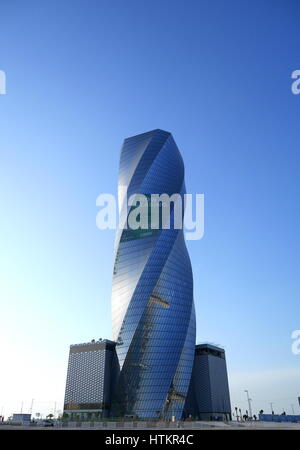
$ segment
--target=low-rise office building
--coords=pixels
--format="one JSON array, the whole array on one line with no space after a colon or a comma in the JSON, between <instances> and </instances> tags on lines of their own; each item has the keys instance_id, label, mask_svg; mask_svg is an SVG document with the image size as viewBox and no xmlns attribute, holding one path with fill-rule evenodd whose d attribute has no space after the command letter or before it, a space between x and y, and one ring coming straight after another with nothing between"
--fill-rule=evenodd
<instances>
[{"instance_id":1,"label":"low-rise office building","mask_svg":"<svg viewBox=\"0 0 300 450\"><path fill-rule=\"evenodd\" d=\"M202 420L231 420L231 409L227 370L225 355L225 350L219 347L209 344L201 344L195 346L195 356L190 386L185 406L185 417L193 417Z\"/></svg>"},{"instance_id":2,"label":"low-rise office building","mask_svg":"<svg viewBox=\"0 0 300 450\"><path fill-rule=\"evenodd\" d=\"M70 348L65 395L64 406L64 417L74 420L92 420L108 416L109 412L112 392L118 372L118 362L115 350L115 342L108 340L93 341L87 343L71 345Z\"/></svg>"},{"instance_id":3,"label":"low-rise office building","mask_svg":"<svg viewBox=\"0 0 300 450\"><path fill-rule=\"evenodd\" d=\"M14 413L11 421L14 423L30 424L31 418L31 414L18 413Z\"/></svg>"}]
</instances>

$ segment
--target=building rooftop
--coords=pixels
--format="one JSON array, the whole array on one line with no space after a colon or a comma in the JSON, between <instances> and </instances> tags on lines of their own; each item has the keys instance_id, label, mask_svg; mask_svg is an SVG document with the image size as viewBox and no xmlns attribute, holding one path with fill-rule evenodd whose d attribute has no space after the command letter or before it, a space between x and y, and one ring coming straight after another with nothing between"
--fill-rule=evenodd
<instances>
[{"instance_id":1,"label":"building rooftop","mask_svg":"<svg viewBox=\"0 0 300 450\"><path fill-rule=\"evenodd\" d=\"M92 345L100 343L115 344L113 345L117 344L113 341L106 339L99 338L98 340L93 339L93 340L87 342L75 344L71 344L70 347L81 346L85 346Z\"/></svg>"},{"instance_id":2,"label":"building rooftop","mask_svg":"<svg viewBox=\"0 0 300 450\"><path fill-rule=\"evenodd\" d=\"M196 344L196 348L208 348L219 351L224 351L225 353L225 349L219 345L208 342L203 342Z\"/></svg>"},{"instance_id":3,"label":"building rooftop","mask_svg":"<svg viewBox=\"0 0 300 450\"><path fill-rule=\"evenodd\" d=\"M87 352L91 351L100 350L106 350L104 349L112 350L116 347L116 342L106 339L101 339L97 340L97 341L93 339L92 341L83 343L75 344L70 345L70 354L73 353Z\"/></svg>"}]
</instances>

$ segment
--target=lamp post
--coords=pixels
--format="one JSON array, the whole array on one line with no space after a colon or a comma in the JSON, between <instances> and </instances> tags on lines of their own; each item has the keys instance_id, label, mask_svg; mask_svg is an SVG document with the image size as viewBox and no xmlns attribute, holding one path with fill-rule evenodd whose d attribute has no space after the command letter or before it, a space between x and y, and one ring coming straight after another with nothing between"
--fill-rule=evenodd
<instances>
[{"instance_id":1,"label":"lamp post","mask_svg":"<svg viewBox=\"0 0 300 450\"><path fill-rule=\"evenodd\" d=\"M239 421L238 410L237 406L236 408L235 406L236 420Z\"/></svg>"},{"instance_id":2,"label":"lamp post","mask_svg":"<svg viewBox=\"0 0 300 450\"><path fill-rule=\"evenodd\" d=\"M247 396L247 397L249 408L250 419L252 419L252 413L251 402L252 400L249 396L249 391L247 390L243 391L246 392Z\"/></svg>"},{"instance_id":3,"label":"lamp post","mask_svg":"<svg viewBox=\"0 0 300 450\"><path fill-rule=\"evenodd\" d=\"M243 421L242 412L240 408L239 407L240 419L241 423Z\"/></svg>"}]
</instances>

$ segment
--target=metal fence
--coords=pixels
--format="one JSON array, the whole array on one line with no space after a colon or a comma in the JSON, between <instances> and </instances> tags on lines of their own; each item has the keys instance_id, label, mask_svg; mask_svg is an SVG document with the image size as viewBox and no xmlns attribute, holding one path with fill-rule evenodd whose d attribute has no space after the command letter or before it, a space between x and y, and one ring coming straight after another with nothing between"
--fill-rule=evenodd
<instances>
[{"instance_id":1,"label":"metal fence","mask_svg":"<svg viewBox=\"0 0 300 450\"><path fill-rule=\"evenodd\" d=\"M261 414L259 415L259 419L260 421L271 422L287 422L300 423L300 415L282 415L274 414Z\"/></svg>"}]
</instances>

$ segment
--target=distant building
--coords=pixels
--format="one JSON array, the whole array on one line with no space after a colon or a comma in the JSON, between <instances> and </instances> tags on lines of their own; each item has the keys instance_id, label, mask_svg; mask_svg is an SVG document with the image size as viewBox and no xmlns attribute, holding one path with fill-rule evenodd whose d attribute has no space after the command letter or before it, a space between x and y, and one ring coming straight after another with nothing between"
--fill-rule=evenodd
<instances>
[{"instance_id":1,"label":"distant building","mask_svg":"<svg viewBox=\"0 0 300 450\"><path fill-rule=\"evenodd\" d=\"M216 346L209 344L196 345L194 364L190 386L185 406L185 417L191 416L203 420L231 420L231 407L225 355L225 350Z\"/></svg>"},{"instance_id":2,"label":"distant building","mask_svg":"<svg viewBox=\"0 0 300 450\"><path fill-rule=\"evenodd\" d=\"M31 419L31 414L15 413L12 418L12 422L21 422L23 424L30 423Z\"/></svg>"},{"instance_id":3,"label":"distant building","mask_svg":"<svg viewBox=\"0 0 300 450\"><path fill-rule=\"evenodd\" d=\"M111 396L118 370L118 363L115 348L115 342L108 340L100 340L81 344L70 345L70 349L67 376L64 406L64 416L72 420L81 419L90 419L91 420L103 417L107 417L110 409Z\"/></svg>"}]
</instances>

